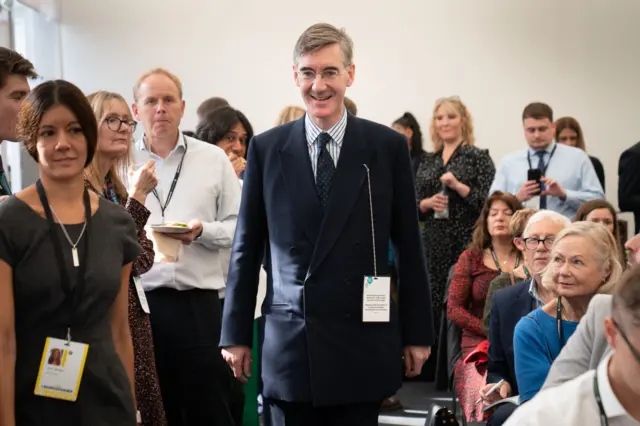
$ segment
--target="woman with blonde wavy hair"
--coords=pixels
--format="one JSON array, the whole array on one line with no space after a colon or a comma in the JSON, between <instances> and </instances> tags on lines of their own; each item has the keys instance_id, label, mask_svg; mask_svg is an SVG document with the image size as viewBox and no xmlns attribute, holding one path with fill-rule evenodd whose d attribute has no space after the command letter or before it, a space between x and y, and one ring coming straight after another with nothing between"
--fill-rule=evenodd
<instances>
[{"instance_id":1,"label":"woman with blonde wavy hair","mask_svg":"<svg viewBox=\"0 0 640 426\"><path fill-rule=\"evenodd\" d=\"M148 239L144 228L150 215L145 205L146 196L155 188L157 181L153 163L146 164L131 178L132 193L129 195L123 182L130 160L130 155L136 123L133 119L125 99L117 93L100 91L87 96L98 125L98 138L95 154L91 163L84 171L85 186L114 203L121 205L131 214L136 225L138 241L142 248L142 252L133 263L131 276L129 282L129 324L134 350L135 380L135 397L141 424L151 426L164 426L166 422L157 375L151 329L146 301L139 298L141 287L138 277L152 268L154 257L153 243Z\"/></svg>"},{"instance_id":2,"label":"woman with blonde wavy hair","mask_svg":"<svg viewBox=\"0 0 640 426\"><path fill-rule=\"evenodd\" d=\"M297 106L285 106L281 111L276 122L275 121L275 126L281 125L297 120L305 115L306 111L302 108Z\"/></svg>"},{"instance_id":3,"label":"woman with blonde wavy hair","mask_svg":"<svg viewBox=\"0 0 640 426\"><path fill-rule=\"evenodd\" d=\"M459 256L470 241L475 224L485 203L495 172L494 164L487 150L476 148L473 130L473 121L467 108L458 97L437 99L434 107L431 122L431 135L434 151L425 154L417 167L415 180L418 204L421 218L424 222L423 238L430 278L434 323L438 331L446 297L445 290L449 270L457 261ZM438 373L436 383L437 389L446 389L448 381L446 375ZM426 363L427 377L434 374L435 357Z\"/></svg>"},{"instance_id":4,"label":"woman with blonde wavy hair","mask_svg":"<svg viewBox=\"0 0 640 426\"><path fill-rule=\"evenodd\" d=\"M561 231L556 237L551 250L551 259L542 276L542 285L556 293L553 300L520 320L515 328L514 337L514 347L515 369L521 403L533 398L543 385L551 365L575 330L586 311L592 297L597 293L609 294L613 292L622 272L617 244L612 234L603 226L593 222L583 221L573 223Z\"/></svg>"}]
</instances>

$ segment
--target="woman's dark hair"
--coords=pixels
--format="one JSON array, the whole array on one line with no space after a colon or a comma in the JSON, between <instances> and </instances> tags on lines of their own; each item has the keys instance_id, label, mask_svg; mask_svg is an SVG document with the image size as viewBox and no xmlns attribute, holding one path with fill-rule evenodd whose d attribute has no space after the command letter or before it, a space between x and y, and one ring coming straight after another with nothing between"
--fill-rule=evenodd
<instances>
[{"instance_id":1,"label":"woman's dark hair","mask_svg":"<svg viewBox=\"0 0 640 426\"><path fill-rule=\"evenodd\" d=\"M556 142L559 142L561 132L566 129L571 130L575 132L577 136L576 147L586 151L586 146L585 144L583 132L579 123L575 118L571 117L562 117L555 122L556 128L555 138Z\"/></svg>"},{"instance_id":2,"label":"woman's dark hair","mask_svg":"<svg viewBox=\"0 0 640 426\"><path fill-rule=\"evenodd\" d=\"M247 134L247 148L246 152L248 152L248 146L249 142L253 136L253 130L251 124L243 113L231 107L227 106L217 109L207 114L198 125L195 131L196 138L202 141L217 145L233 127L239 123L244 127Z\"/></svg>"},{"instance_id":3,"label":"woman's dark hair","mask_svg":"<svg viewBox=\"0 0 640 426\"><path fill-rule=\"evenodd\" d=\"M612 234L617 244L620 255L619 259L623 268L626 264L624 250L621 243L618 216L614 207L606 200L597 199L595 200L591 200L584 203L579 207L572 221L575 222L586 221L588 216L592 211L600 209L607 209L612 214L613 220L613 232Z\"/></svg>"},{"instance_id":4,"label":"woman's dark hair","mask_svg":"<svg viewBox=\"0 0 640 426\"><path fill-rule=\"evenodd\" d=\"M413 133L411 140L411 147L410 149L412 157L419 155L423 152L423 139L421 130L419 124L414 116L409 112L405 112L402 116L394 121L392 125L396 125L411 129Z\"/></svg>"},{"instance_id":5,"label":"woman's dark hair","mask_svg":"<svg viewBox=\"0 0 640 426\"><path fill-rule=\"evenodd\" d=\"M87 148L87 157L85 163L85 168L91 163L96 149L98 134L98 127L92 107L83 92L73 84L63 80L54 80L41 83L32 90L22 104L18 118L17 130L18 138L24 145L28 153L38 162L37 141L39 127L43 117L50 109L56 106L64 106L72 112L81 128L86 140Z\"/></svg>"},{"instance_id":6,"label":"woman's dark hair","mask_svg":"<svg viewBox=\"0 0 640 426\"><path fill-rule=\"evenodd\" d=\"M472 236L472 240L468 247L469 249L474 250L481 251L491 246L491 236L489 232L487 223L490 211L493 204L498 201L502 201L511 209L512 213L522 209L522 203L513 195L509 193L500 191L494 191L486 201L478 218L474 227Z\"/></svg>"}]
</instances>

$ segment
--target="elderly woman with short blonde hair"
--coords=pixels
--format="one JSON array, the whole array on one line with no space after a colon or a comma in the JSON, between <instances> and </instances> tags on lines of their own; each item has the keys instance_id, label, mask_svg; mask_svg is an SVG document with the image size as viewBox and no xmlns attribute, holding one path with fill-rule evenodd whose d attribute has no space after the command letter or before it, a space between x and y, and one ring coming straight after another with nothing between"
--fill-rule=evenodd
<instances>
[{"instance_id":1,"label":"elderly woman with short blonde hair","mask_svg":"<svg viewBox=\"0 0 640 426\"><path fill-rule=\"evenodd\" d=\"M585 313L592 297L599 293L609 294L613 292L622 271L615 239L607 229L599 224L590 222L575 222L557 235L551 251L551 259L542 277L542 285L556 293L553 300L520 320L515 329L514 342L515 368L521 403L530 399L541 389L552 363L575 330L579 322Z\"/></svg>"}]
</instances>

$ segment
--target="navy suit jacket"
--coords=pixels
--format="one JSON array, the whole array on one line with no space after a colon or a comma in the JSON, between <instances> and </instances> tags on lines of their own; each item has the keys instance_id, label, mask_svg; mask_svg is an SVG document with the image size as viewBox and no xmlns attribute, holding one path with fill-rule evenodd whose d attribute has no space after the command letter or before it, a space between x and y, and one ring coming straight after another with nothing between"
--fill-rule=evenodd
<instances>
[{"instance_id":1,"label":"navy suit jacket","mask_svg":"<svg viewBox=\"0 0 640 426\"><path fill-rule=\"evenodd\" d=\"M527 315L537 306L536 301L529 293L530 279L519 282L512 286L500 290L493 294L490 318L490 338L488 370L486 383L491 384L503 379L511 385L513 395L518 395L518 390L515 372L513 341L515 327L522 317Z\"/></svg>"},{"instance_id":2,"label":"navy suit jacket","mask_svg":"<svg viewBox=\"0 0 640 426\"><path fill-rule=\"evenodd\" d=\"M266 297L262 307L265 325L262 347L262 373L265 396L286 401L309 401L317 405L334 405L378 401L394 394L401 385L403 345L430 346L433 342L432 312L425 257L419 231L413 177L406 138L390 128L349 115L345 135L333 179L329 201L325 213L318 197L305 135L304 118L275 128L254 137L250 145L244 178L242 200L231 255L224 308L221 346L242 345L251 346L259 269L263 259L268 278ZM378 275L389 276L388 247L390 239L395 247L399 268L399 305L392 301L390 323L363 323L362 314L364 276L374 275L372 232L366 169L363 164L370 168L373 214L375 222L375 252Z\"/></svg>"}]
</instances>

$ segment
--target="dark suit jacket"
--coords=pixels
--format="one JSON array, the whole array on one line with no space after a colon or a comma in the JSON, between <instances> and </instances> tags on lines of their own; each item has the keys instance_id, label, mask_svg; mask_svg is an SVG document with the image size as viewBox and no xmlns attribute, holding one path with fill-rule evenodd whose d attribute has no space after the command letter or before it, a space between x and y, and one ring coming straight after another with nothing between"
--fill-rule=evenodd
<instances>
[{"instance_id":1,"label":"dark suit jacket","mask_svg":"<svg viewBox=\"0 0 640 426\"><path fill-rule=\"evenodd\" d=\"M425 258L419 232L413 180L406 138L390 128L349 115L346 130L326 212L319 201L305 135L304 118L268 131L253 138L249 150L241 204L232 251L226 291L221 346L240 345L250 346L259 270L263 258L268 277L266 297L262 309L265 325L262 347L262 373L265 396L286 401L311 401L318 406L378 401L394 394L401 385L403 345L430 346L433 342L432 314ZM390 323L362 323L362 300L364 276L374 274L371 221L367 175L363 163L370 168L378 275L390 274L387 258L389 240L395 246L399 268L399 306L392 302Z\"/></svg>"},{"instance_id":2,"label":"dark suit jacket","mask_svg":"<svg viewBox=\"0 0 640 426\"><path fill-rule=\"evenodd\" d=\"M604 192L606 193L605 176L604 168L601 162L598 158L592 156L588 156L591 161L593 165L594 169L601 184Z\"/></svg>"},{"instance_id":3,"label":"dark suit jacket","mask_svg":"<svg viewBox=\"0 0 640 426\"><path fill-rule=\"evenodd\" d=\"M496 383L501 379L505 379L511 386L513 395L518 395L518 390L515 373L513 341L515 327L521 318L531 312L536 306L536 300L529 294L530 278L509 287L500 290L493 294L490 321L490 339L487 383Z\"/></svg>"},{"instance_id":4,"label":"dark suit jacket","mask_svg":"<svg viewBox=\"0 0 640 426\"><path fill-rule=\"evenodd\" d=\"M633 212L635 220L635 232L640 233L640 141L621 154L619 162L618 175L619 175L618 200L619 208L624 212Z\"/></svg>"}]
</instances>

